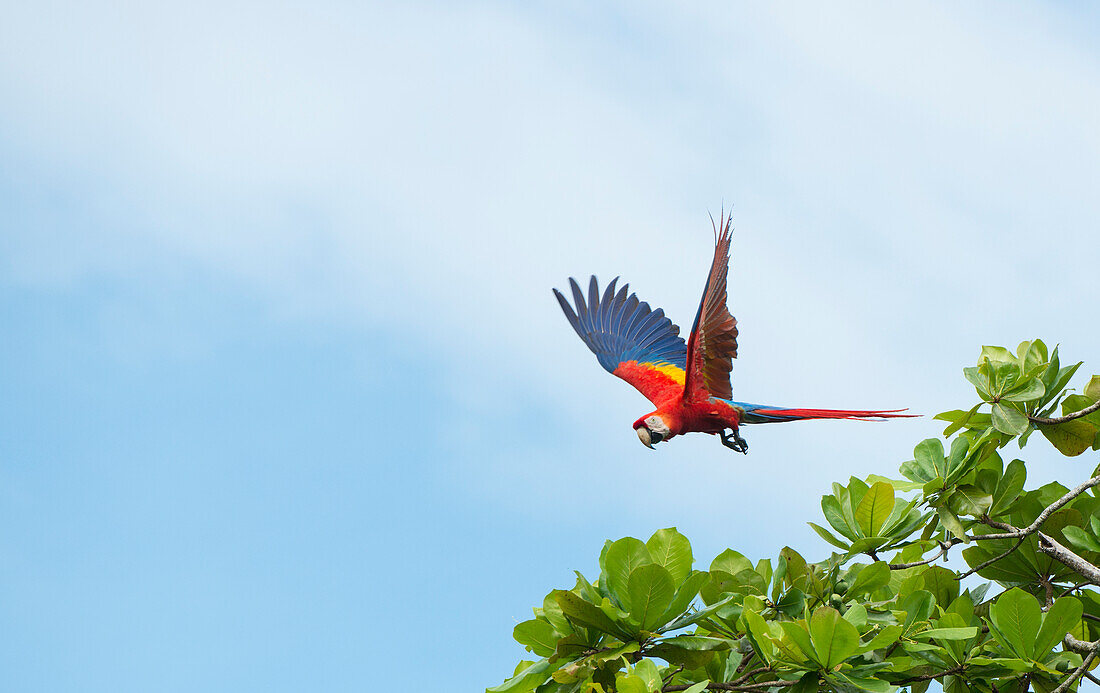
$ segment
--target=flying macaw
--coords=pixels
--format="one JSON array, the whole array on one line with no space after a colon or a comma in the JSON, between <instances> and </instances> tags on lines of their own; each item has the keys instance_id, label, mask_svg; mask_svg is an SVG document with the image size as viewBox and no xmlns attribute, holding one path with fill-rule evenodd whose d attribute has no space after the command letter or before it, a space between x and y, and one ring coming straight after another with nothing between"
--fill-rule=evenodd
<instances>
[{"instance_id":1,"label":"flying macaw","mask_svg":"<svg viewBox=\"0 0 1100 693\"><path fill-rule=\"evenodd\" d=\"M705 289L686 345L678 327L665 317L662 309L653 310L625 285L616 291L617 277L608 284L601 297L595 275L590 278L587 302L575 279L569 279L577 311L557 289L553 290L567 319L606 370L634 386L656 406L656 410L639 418L633 425L641 442L652 450L655 444L686 433L697 432L720 435L723 445L741 453L747 453L747 443L739 433L740 425L814 419L850 419L873 420L910 416L898 413L907 410L841 410L784 408L733 401L730 380L733 359L737 354L737 325L727 306L727 281L732 216L726 216L720 228L715 224L716 246Z\"/></svg>"}]
</instances>

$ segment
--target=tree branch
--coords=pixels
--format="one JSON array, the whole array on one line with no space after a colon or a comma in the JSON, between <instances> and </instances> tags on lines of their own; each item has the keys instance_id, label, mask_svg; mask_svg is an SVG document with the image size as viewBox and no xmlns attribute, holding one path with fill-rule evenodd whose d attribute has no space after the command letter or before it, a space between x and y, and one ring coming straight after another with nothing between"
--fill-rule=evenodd
<instances>
[{"instance_id":1,"label":"tree branch","mask_svg":"<svg viewBox=\"0 0 1100 693\"><path fill-rule=\"evenodd\" d=\"M1082 665L1076 669L1056 688L1051 693L1065 693L1088 669L1092 662L1097 656L1097 652L1094 648L1084 659Z\"/></svg>"},{"instance_id":2,"label":"tree branch","mask_svg":"<svg viewBox=\"0 0 1100 693\"><path fill-rule=\"evenodd\" d=\"M1038 417L1028 415L1027 418L1034 423L1049 425L1053 425L1062 423L1086 416L1092 413L1100 410L1100 400L1081 410L1059 417L1050 418Z\"/></svg>"},{"instance_id":3,"label":"tree branch","mask_svg":"<svg viewBox=\"0 0 1100 693\"><path fill-rule=\"evenodd\" d=\"M892 564L887 564L891 570L899 570L926 565L935 561L946 554L951 547L962 542L956 538L952 538L945 542L940 542L941 551L933 557L927 559L908 563Z\"/></svg>"},{"instance_id":4,"label":"tree branch","mask_svg":"<svg viewBox=\"0 0 1100 693\"><path fill-rule=\"evenodd\" d=\"M1100 476L1096 476L1069 491L1053 503L1045 508L1033 522L1024 529L1016 529L1000 534L983 535L970 537L971 539L984 541L1002 539L1018 538L1036 532L1042 524L1055 512L1089 489L1100 484ZM987 519L985 524L1006 529L1012 526L1001 523L996 523Z\"/></svg>"},{"instance_id":5,"label":"tree branch","mask_svg":"<svg viewBox=\"0 0 1100 693\"><path fill-rule=\"evenodd\" d=\"M960 665L951 669L936 673L909 677L891 683L898 686L904 685L917 682L934 680L944 676L952 675L960 673L964 670L964 665Z\"/></svg>"},{"instance_id":6,"label":"tree branch","mask_svg":"<svg viewBox=\"0 0 1100 693\"><path fill-rule=\"evenodd\" d=\"M1028 537L1025 535L1020 537L1012 546L1004 551L1000 554L957 576L955 580L961 580L981 570L1006 557L1019 548Z\"/></svg>"},{"instance_id":7,"label":"tree branch","mask_svg":"<svg viewBox=\"0 0 1100 693\"><path fill-rule=\"evenodd\" d=\"M724 691L747 691L760 690L775 687L789 687L794 685L794 681L775 680L763 682L747 684L739 684L712 682L707 685L707 690ZM691 688L691 684L676 684L662 687L662 693L672 693L678 691L683 691Z\"/></svg>"},{"instance_id":8,"label":"tree branch","mask_svg":"<svg viewBox=\"0 0 1100 693\"><path fill-rule=\"evenodd\" d=\"M1054 558L1090 581L1094 585L1100 586L1100 568L1082 558L1047 535L1040 532L1038 544L1039 551Z\"/></svg>"}]
</instances>

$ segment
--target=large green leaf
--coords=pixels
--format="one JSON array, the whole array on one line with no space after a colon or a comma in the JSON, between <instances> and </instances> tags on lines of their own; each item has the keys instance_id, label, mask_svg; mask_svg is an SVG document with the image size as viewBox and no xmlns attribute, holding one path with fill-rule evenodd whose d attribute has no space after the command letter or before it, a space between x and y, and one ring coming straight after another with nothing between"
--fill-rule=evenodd
<instances>
[{"instance_id":1,"label":"large green leaf","mask_svg":"<svg viewBox=\"0 0 1100 693\"><path fill-rule=\"evenodd\" d=\"M851 540L858 539L859 535L855 528L848 523L839 501L835 496L823 496L821 502L821 507L827 521L837 532Z\"/></svg>"},{"instance_id":2,"label":"large green leaf","mask_svg":"<svg viewBox=\"0 0 1100 693\"><path fill-rule=\"evenodd\" d=\"M542 659L531 664L500 685L486 689L486 693L529 693L546 681L546 679L564 663L551 664L547 659Z\"/></svg>"},{"instance_id":3,"label":"large green leaf","mask_svg":"<svg viewBox=\"0 0 1100 693\"><path fill-rule=\"evenodd\" d=\"M1034 651L1034 658L1041 661L1064 637L1070 630L1080 622L1082 615L1083 607L1080 601L1072 597L1067 596L1057 599L1043 616L1042 626L1035 638Z\"/></svg>"},{"instance_id":4,"label":"large green leaf","mask_svg":"<svg viewBox=\"0 0 1100 693\"><path fill-rule=\"evenodd\" d=\"M674 598L675 589L672 577L667 569L657 563L636 567L629 576L628 589L631 616L643 630L652 631L663 624L661 619Z\"/></svg>"},{"instance_id":5,"label":"large green leaf","mask_svg":"<svg viewBox=\"0 0 1100 693\"><path fill-rule=\"evenodd\" d=\"M709 573L702 571L693 571L689 577L678 587L675 594L662 619L666 623L682 615L688 608L693 600L699 593L702 586L708 579Z\"/></svg>"},{"instance_id":6,"label":"large green leaf","mask_svg":"<svg viewBox=\"0 0 1100 693\"><path fill-rule=\"evenodd\" d=\"M534 619L518 623L513 630L513 636L516 641L524 645L531 651L541 657L547 657L553 654L560 636L556 634L551 624L544 620Z\"/></svg>"},{"instance_id":7,"label":"large green leaf","mask_svg":"<svg viewBox=\"0 0 1100 693\"><path fill-rule=\"evenodd\" d=\"M1083 389L1083 395L1094 401L1100 400L1100 375L1093 375Z\"/></svg>"},{"instance_id":8,"label":"large green leaf","mask_svg":"<svg viewBox=\"0 0 1100 693\"><path fill-rule=\"evenodd\" d=\"M1045 438L1060 452L1066 456L1076 456L1081 454L1091 447L1097 434L1097 427L1090 422L1080 419L1076 419L1057 424L1040 424L1038 428Z\"/></svg>"},{"instance_id":9,"label":"large green leaf","mask_svg":"<svg viewBox=\"0 0 1100 693\"><path fill-rule=\"evenodd\" d=\"M824 664L818 660L816 651L812 643L810 635L805 626L803 621L781 621L779 624L783 631L786 638L796 645L805 657L805 658L816 662L820 665Z\"/></svg>"},{"instance_id":10,"label":"large green leaf","mask_svg":"<svg viewBox=\"0 0 1100 693\"><path fill-rule=\"evenodd\" d=\"M1073 547L1080 551L1091 552L1100 552L1100 544L1095 537L1079 527L1071 526L1063 527L1063 533L1065 537Z\"/></svg>"},{"instance_id":11,"label":"large green leaf","mask_svg":"<svg viewBox=\"0 0 1100 693\"><path fill-rule=\"evenodd\" d=\"M839 612L830 607L821 607L814 611L810 621L810 636L819 661L825 668L830 670L854 654L859 645L859 635L856 627L842 618Z\"/></svg>"},{"instance_id":12,"label":"large green leaf","mask_svg":"<svg viewBox=\"0 0 1100 693\"><path fill-rule=\"evenodd\" d=\"M860 570L844 595L845 600L852 599L870 593L879 588L886 586L889 582L891 572L887 563L878 561L866 566Z\"/></svg>"},{"instance_id":13,"label":"large green leaf","mask_svg":"<svg viewBox=\"0 0 1100 693\"><path fill-rule=\"evenodd\" d=\"M952 627L950 628L933 628L922 631L916 634L915 637L922 639L953 640L965 640L975 637L978 633L978 627Z\"/></svg>"},{"instance_id":14,"label":"large green leaf","mask_svg":"<svg viewBox=\"0 0 1100 693\"><path fill-rule=\"evenodd\" d=\"M713 560L710 566L710 571L723 571L731 575L735 575L744 570L753 570L752 562L741 554L731 549L726 549Z\"/></svg>"},{"instance_id":15,"label":"large green leaf","mask_svg":"<svg viewBox=\"0 0 1100 693\"><path fill-rule=\"evenodd\" d=\"M1026 478L1026 468L1023 460L1015 459L1006 466L1003 474L997 484L993 494L993 504L989 511L992 517L1004 512L1014 503L1023 488Z\"/></svg>"},{"instance_id":16,"label":"large green leaf","mask_svg":"<svg viewBox=\"0 0 1100 693\"><path fill-rule=\"evenodd\" d=\"M597 606L589 602L572 592L564 590L556 590L551 593L559 605L565 617L577 625L586 628L594 628L602 632L618 636L624 636L629 635L622 627L616 624Z\"/></svg>"},{"instance_id":17,"label":"large green leaf","mask_svg":"<svg viewBox=\"0 0 1100 693\"><path fill-rule=\"evenodd\" d=\"M677 585L684 581L691 572L693 561L692 550L689 540L674 528L658 529L645 544L649 553L655 563L666 568Z\"/></svg>"},{"instance_id":18,"label":"large green leaf","mask_svg":"<svg viewBox=\"0 0 1100 693\"><path fill-rule=\"evenodd\" d=\"M992 422L995 429L1003 433L1011 435L1019 435L1025 432L1029 424L1026 416L1011 406L1000 402L993 403L992 412Z\"/></svg>"},{"instance_id":19,"label":"large green leaf","mask_svg":"<svg viewBox=\"0 0 1100 693\"><path fill-rule=\"evenodd\" d=\"M894 491L892 486L884 482L876 482L867 491L854 511L855 518L860 528L867 537L877 536L883 524L894 508Z\"/></svg>"},{"instance_id":20,"label":"large green leaf","mask_svg":"<svg viewBox=\"0 0 1100 693\"><path fill-rule=\"evenodd\" d=\"M1035 637L1041 627L1041 610L1036 598L1018 588L1013 588L1000 595L990 608L990 619L994 636L1019 657L1028 660L1034 660Z\"/></svg>"},{"instance_id":21,"label":"large green leaf","mask_svg":"<svg viewBox=\"0 0 1100 693\"><path fill-rule=\"evenodd\" d=\"M844 551L848 550L850 545L837 537L826 529L812 522L806 523L824 540L831 545Z\"/></svg>"},{"instance_id":22,"label":"large green leaf","mask_svg":"<svg viewBox=\"0 0 1100 693\"><path fill-rule=\"evenodd\" d=\"M980 517L986 514L992 505L992 495L984 492L974 485L964 485L956 488L949 501L950 508L958 515L966 515Z\"/></svg>"},{"instance_id":23,"label":"large green leaf","mask_svg":"<svg viewBox=\"0 0 1100 693\"><path fill-rule=\"evenodd\" d=\"M612 596L623 609L630 610L628 583L629 577L635 568L654 562L645 544L638 539L631 537L625 537L614 542L608 547L604 555L604 567L607 574L608 588Z\"/></svg>"}]
</instances>

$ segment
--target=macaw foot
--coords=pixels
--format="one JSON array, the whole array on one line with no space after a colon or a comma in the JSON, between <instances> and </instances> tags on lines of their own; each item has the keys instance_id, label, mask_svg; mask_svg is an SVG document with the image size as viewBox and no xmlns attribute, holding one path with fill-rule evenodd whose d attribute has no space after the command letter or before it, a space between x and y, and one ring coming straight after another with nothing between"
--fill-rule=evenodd
<instances>
[{"instance_id":1,"label":"macaw foot","mask_svg":"<svg viewBox=\"0 0 1100 693\"><path fill-rule=\"evenodd\" d=\"M747 455L748 445L746 440L740 436L737 429L733 429L728 435L725 431L719 432L723 445L733 450Z\"/></svg>"}]
</instances>

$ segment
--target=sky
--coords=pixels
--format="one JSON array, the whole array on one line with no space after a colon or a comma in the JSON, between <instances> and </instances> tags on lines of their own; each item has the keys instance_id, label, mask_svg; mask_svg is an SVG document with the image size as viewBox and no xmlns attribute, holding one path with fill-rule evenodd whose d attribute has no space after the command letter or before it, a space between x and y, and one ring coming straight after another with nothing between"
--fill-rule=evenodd
<instances>
[{"instance_id":1,"label":"sky","mask_svg":"<svg viewBox=\"0 0 1100 693\"><path fill-rule=\"evenodd\" d=\"M636 391L604 373L562 317L550 290L573 276L619 277L688 328L713 248L709 214L732 207L735 227L728 302L741 327L733 390L738 399L781 406L909 409L927 416L974 402L960 369L975 362L980 346L1040 337L1100 371L1093 293L1100 248L1100 62L1094 9L1077 4L532 2L4 3L0 42L0 617L0 689L24 691L248 691L477 690L501 682L524 653L510 633L551 588L571 586L574 568L593 576L602 541L676 525L691 538L701 565L728 545L757 560L790 545L815 560L828 552L805 523L820 520L819 499L834 479L896 472L917 442L943 429L929 417L884 423L812 422L745 429L747 458L702 435L645 450L629 425L651 407ZM1030 481L1081 481L1093 463L1062 459L1041 441L1026 450Z\"/></svg>"}]
</instances>

